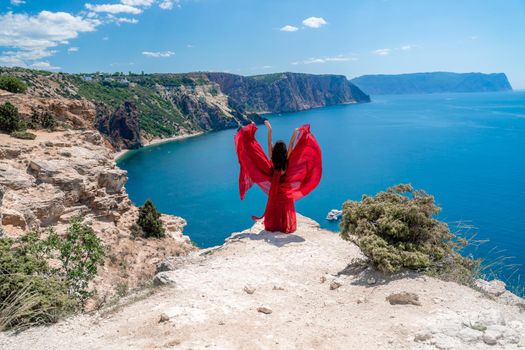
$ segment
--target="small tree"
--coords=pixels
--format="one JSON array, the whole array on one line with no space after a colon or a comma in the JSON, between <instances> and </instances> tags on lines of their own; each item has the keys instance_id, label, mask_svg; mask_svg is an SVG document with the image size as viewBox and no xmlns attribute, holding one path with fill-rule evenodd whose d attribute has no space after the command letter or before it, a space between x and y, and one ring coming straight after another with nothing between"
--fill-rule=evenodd
<instances>
[{"instance_id":1,"label":"small tree","mask_svg":"<svg viewBox=\"0 0 525 350\"><path fill-rule=\"evenodd\" d=\"M161 238L165 236L165 232L162 221L160 219L161 214L157 210L152 201L149 198L140 209L138 218L137 223L141 228L143 233L146 238L152 237Z\"/></svg>"},{"instance_id":2,"label":"small tree","mask_svg":"<svg viewBox=\"0 0 525 350\"><path fill-rule=\"evenodd\" d=\"M25 93L27 89L27 85L19 79L15 77L9 76L1 76L0 79L0 89L1 89L14 93Z\"/></svg>"},{"instance_id":3,"label":"small tree","mask_svg":"<svg viewBox=\"0 0 525 350\"><path fill-rule=\"evenodd\" d=\"M0 130L9 133L20 129L21 122L18 110L15 106L8 102L4 103L6 104L0 106Z\"/></svg>"}]
</instances>

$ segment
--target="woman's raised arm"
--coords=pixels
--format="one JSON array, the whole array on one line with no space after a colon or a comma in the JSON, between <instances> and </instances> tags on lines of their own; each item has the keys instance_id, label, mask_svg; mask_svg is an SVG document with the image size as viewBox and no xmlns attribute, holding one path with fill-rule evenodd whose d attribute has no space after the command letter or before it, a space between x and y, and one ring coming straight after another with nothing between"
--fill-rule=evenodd
<instances>
[{"instance_id":1,"label":"woman's raised arm","mask_svg":"<svg viewBox=\"0 0 525 350\"><path fill-rule=\"evenodd\" d=\"M289 143L288 150L287 158L289 158L292 151L294 147L294 143L296 139L298 131L298 128L296 128L292 134L291 138Z\"/></svg>"},{"instance_id":2,"label":"woman's raised arm","mask_svg":"<svg viewBox=\"0 0 525 350\"><path fill-rule=\"evenodd\" d=\"M265 120L264 123L266 126L268 130L268 149L269 159L272 159L272 150L273 146L272 139L272 128L270 122L267 120Z\"/></svg>"}]
</instances>

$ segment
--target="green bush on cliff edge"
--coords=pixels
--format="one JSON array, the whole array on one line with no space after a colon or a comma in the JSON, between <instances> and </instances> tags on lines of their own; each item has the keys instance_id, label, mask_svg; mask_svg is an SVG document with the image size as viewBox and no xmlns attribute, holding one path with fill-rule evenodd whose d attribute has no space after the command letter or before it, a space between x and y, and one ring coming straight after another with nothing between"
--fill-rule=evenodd
<instances>
[{"instance_id":1,"label":"green bush on cliff edge","mask_svg":"<svg viewBox=\"0 0 525 350\"><path fill-rule=\"evenodd\" d=\"M95 277L98 265L102 263L104 255L104 251L101 241L90 227L81 223L80 219L75 218L71 222L64 236L60 236L51 230L46 238L41 238L38 232L32 231L17 239L13 239L5 237L0 238L0 331L11 329L23 329L30 326L55 322L63 316L81 308L90 294L88 290L88 283Z\"/></svg>"},{"instance_id":2,"label":"green bush on cliff edge","mask_svg":"<svg viewBox=\"0 0 525 350\"><path fill-rule=\"evenodd\" d=\"M452 234L447 224L434 218L441 209L436 205L432 196L421 190L416 190L410 185L404 184L392 187L373 196L364 195L360 202L349 200L343 204L343 216L341 224L341 235L343 239L354 241L370 260L374 267L383 272L397 272L403 268L414 269L418 270L423 269L434 275L466 283L473 278L474 273L479 266L479 261L464 257L459 252L468 242Z\"/></svg>"}]
</instances>

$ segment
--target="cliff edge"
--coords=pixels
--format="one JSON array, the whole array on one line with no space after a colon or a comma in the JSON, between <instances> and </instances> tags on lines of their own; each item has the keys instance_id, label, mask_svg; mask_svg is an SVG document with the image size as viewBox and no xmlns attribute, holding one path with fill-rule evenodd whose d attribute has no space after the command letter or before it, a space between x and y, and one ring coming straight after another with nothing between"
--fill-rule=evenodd
<instances>
[{"instance_id":1,"label":"cliff edge","mask_svg":"<svg viewBox=\"0 0 525 350\"><path fill-rule=\"evenodd\" d=\"M392 276L386 276L368 268L358 247L333 233L319 228L316 222L299 215L297 233L290 235L267 233L259 222L249 229L232 235L224 245L193 253L185 260L168 260L159 265L160 271L154 280L167 285L154 295L110 312L79 316L49 327L34 328L15 336L0 334L0 347L12 349L166 349L170 348L193 349L425 349L512 349L525 346L524 326L525 317L523 300L489 282L483 292L456 284L408 272Z\"/></svg>"}]
</instances>

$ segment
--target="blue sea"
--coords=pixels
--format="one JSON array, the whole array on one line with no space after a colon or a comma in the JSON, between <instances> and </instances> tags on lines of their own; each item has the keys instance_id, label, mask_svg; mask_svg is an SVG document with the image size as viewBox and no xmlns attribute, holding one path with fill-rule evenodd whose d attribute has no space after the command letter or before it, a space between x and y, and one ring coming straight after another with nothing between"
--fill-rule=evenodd
<instances>
[{"instance_id":1,"label":"blue sea","mask_svg":"<svg viewBox=\"0 0 525 350\"><path fill-rule=\"evenodd\" d=\"M340 207L346 199L359 200L363 194L374 194L398 183L409 183L432 194L443 209L439 216L454 229L461 223L462 232L469 235L475 232L477 239L489 241L471 251L475 256L492 260L502 257L513 257L504 264L516 265L499 271L500 277L514 285L524 283L525 264L525 92L469 93L420 95L372 96L373 103L335 106L294 113L269 115L276 139L288 140L295 127L308 122L321 147L323 154L323 177L319 187L308 196L296 203L297 211L316 220L326 228L337 232L338 224L324 220L328 210ZM233 232L252 226L251 215L262 215L267 198L255 185L240 202L237 182L239 169L233 145L234 130L226 130L179 141L161 144L128 153L118 164L130 174L127 189L133 202L139 206L149 197L162 212L184 217L188 223L185 231L201 248L220 244ZM260 125L257 138L265 146L266 128Z\"/></svg>"}]
</instances>

